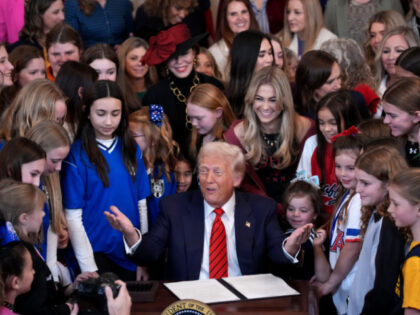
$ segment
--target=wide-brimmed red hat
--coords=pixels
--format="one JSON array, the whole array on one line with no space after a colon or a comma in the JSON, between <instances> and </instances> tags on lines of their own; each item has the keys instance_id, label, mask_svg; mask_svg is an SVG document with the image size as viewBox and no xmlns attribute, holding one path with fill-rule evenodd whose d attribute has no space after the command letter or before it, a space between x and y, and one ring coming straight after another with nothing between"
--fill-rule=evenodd
<instances>
[{"instance_id":1,"label":"wide-brimmed red hat","mask_svg":"<svg viewBox=\"0 0 420 315\"><path fill-rule=\"evenodd\" d=\"M160 32L156 36L152 36L149 40L149 48L141 61L150 66L158 65L172 57L184 52L191 48L202 39L209 34L202 34L192 37L188 28L185 23L180 23Z\"/></svg>"}]
</instances>

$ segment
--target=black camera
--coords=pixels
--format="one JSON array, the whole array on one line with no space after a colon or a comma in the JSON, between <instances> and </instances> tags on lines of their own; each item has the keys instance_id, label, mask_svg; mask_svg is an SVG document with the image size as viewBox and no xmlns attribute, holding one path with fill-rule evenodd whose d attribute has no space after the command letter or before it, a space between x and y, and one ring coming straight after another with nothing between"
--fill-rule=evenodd
<instances>
[{"instance_id":1,"label":"black camera","mask_svg":"<svg viewBox=\"0 0 420 315\"><path fill-rule=\"evenodd\" d=\"M81 282L78 284L76 292L77 302L79 306L79 314L88 314L92 315L97 314L108 314L107 301L105 293L105 287L108 286L111 288L114 299L119 294L120 285L114 283L119 279L114 273L104 273L98 278L91 278Z\"/></svg>"}]
</instances>

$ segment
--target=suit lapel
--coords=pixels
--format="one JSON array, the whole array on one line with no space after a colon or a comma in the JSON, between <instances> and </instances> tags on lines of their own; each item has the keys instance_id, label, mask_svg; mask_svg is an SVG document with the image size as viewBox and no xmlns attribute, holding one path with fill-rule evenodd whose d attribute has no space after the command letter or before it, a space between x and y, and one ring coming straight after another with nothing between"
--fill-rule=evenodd
<instances>
[{"instance_id":1,"label":"suit lapel","mask_svg":"<svg viewBox=\"0 0 420 315\"><path fill-rule=\"evenodd\" d=\"M204 234L204 206L201 192L197 191L198 192L192 195L191 201L187 206L188 208L183 217L185 248L185 252L188 269L188 279L198 279L201 267L201 263L203 254Z\"/></svg>"},{"instance_id":2,"label":"suit lapel","mask_svg":"<svg viewBox=\"0 0 420 315\"><path fill-rule=\"evenodd\" d=\"M238 260L239 264L242 274L249 274L253 269L253 265L254 265L252 257L253 257L252 252L254 236L255 222L252 212L252 209L240 193L237 190L235 193L236 202L235 209L235 227L236 247Z\"/></svg>"}]
</instances>

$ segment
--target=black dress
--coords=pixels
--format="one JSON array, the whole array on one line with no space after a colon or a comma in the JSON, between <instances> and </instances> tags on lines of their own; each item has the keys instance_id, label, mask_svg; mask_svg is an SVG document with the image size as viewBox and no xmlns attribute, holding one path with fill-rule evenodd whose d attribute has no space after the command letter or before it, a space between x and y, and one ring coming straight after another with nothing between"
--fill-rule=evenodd
<instances>
[{"instance_id":1,"label":"black dress","mask_svg":"<svg viewBox=\"0 0 420 315\"><path fill-rule=\"evenodd\" d=\"M144 97L143 102L143 106L149 106L152 104L157 104L162 106L166 115L168 116L172 130L174 139L179 145L182 153L186 156L188 156L188 148L190 139L191 129L186 126L186 103L179 101L169 87L171 79L187 99L190 94L190 89L193 84L194 76L196 72L192 71L188 77L180 79L173 76L163 79L153 86L148 89ZM222 83L216 79L197 72L200 83L209 83L214 85L223 91L224 88Z\"/></svg>"},{"instance_id":2,"label":"black dress","mask_svg":"<svg viewBox=\"0 0 420 315\"><path fill-rule=\"evenodd\" d=\"M51 273L47 265L40 255L35 249L33 245L25 243L25 246L28 250L31 256L33 263L33 268L35 272L34 278L31 287L30 291L17 297L15 303L15 311L19 314L32 314L37 315L41 314L46 315L52 314L65 315L70 314L70 309L64 302L64 296L61 296L58 290L56 290L55 284Z\"/></svg>"}]
</instances>

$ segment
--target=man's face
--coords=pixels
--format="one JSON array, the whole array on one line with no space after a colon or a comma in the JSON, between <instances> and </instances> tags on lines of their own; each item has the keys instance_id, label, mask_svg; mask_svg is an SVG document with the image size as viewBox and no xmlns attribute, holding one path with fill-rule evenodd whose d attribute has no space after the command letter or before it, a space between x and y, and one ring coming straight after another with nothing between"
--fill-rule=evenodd
<instances>
[{"instance_id":1,"label":"man's face","mask_svg":"<svg viewBox=\"0 0 420 315\"><path fill-rule=\"evenodd\" d=\"M233 193L234 187L238 187L241 181L241 176L237 174L234 174L228 160L213 156L202 156L199 167L199 176L200 188L204 198L209 205L215 208L223 206L230 198Z\"/></svg>"}]
</instances>

